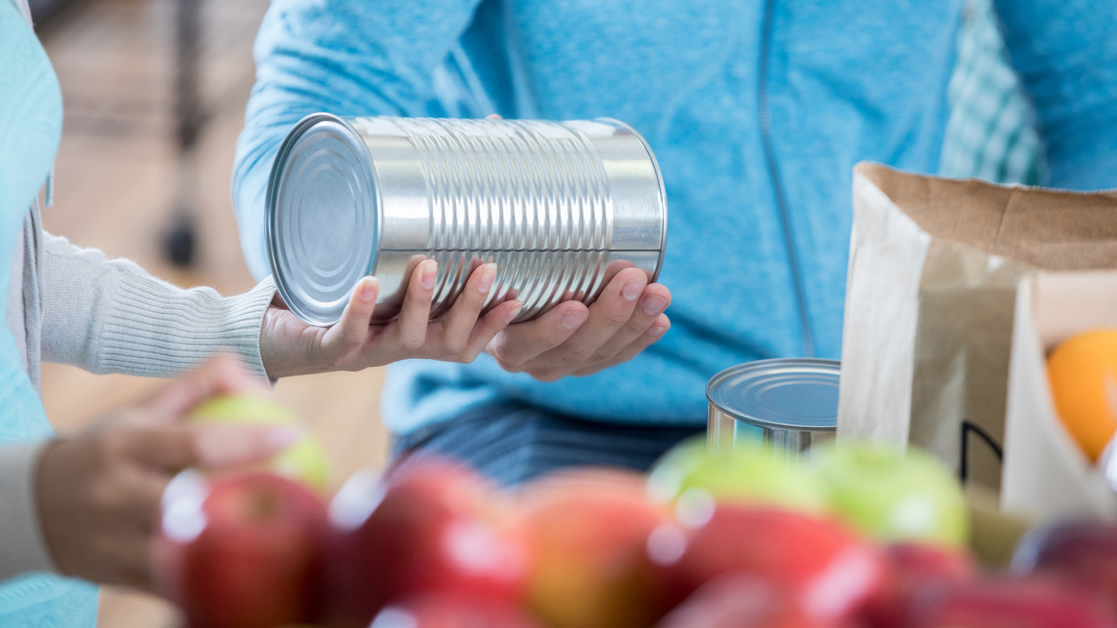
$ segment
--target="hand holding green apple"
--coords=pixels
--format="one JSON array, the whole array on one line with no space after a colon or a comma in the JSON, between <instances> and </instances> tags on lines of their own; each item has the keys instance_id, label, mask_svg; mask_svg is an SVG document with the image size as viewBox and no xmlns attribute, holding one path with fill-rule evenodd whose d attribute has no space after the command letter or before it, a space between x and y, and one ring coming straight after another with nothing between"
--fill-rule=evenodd
<instances>
[{"instance_id":1,"label":"hand holding green apple","mask_svg":"<svg viewBox=\"0 0 1117 628\"><path fill-rule=\"evenodd\" d=\"M329 469L326 455L319 442L312 432L307 429L300 418L284 406L265 397L251 394L230 394L213 398L195 408L190 415L190 420L195 423L262 424L290 425L303 428L304 436L272 458L267 468L282 476L297 480L320 492L324 490L328 479Z\"/></svg>"}]
</instances>

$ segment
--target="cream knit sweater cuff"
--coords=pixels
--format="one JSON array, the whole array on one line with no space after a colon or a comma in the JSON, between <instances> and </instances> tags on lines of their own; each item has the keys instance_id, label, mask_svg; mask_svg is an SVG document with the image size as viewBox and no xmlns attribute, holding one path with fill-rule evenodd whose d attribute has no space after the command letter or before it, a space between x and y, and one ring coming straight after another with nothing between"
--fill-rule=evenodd
<instances>
[{"instance_id":1,"label":"cream knit sweater cuff","mask_svg":"<svg viewBox=\"0 0 1117 628\"><path fill-rule=\"evenodd\" d=\"M224 351L237 354L260 378L268 379L261 357L260 338L264 314L276 292L270 276L248 292L234 297L223 298L209 288L180 289L147 275L123 273L116 289L116 300L106 311L100 336L99 361L96 372L133 374L160 377L174 376L203 362L217 352Z\"/></svg>"},{"instance_id":2,"label":"cream knit sweater cuff","mask_svg":"<svg viewBox=\"0 0 1117 628\"><path fill-rule=\"evenodd\" d=\"M29 572L54 572L54 565L40 531L37 503L35 497L35 476L39 454L46 441L0 447L0 528L3 532L3 541L0 545L0 581Z\"/></svg>"},{"instance_id":3,"label":"cream knit sweater cuff","mask_svg":"<svg viewBox=\"0 0 1117 628\"><path fill-rule=\"evenodd\" d=\"M246 293L228 298L207 287L183 289L154 277L128 259L107 259L99 250L77 248L63 238L46 234L43 263L44 289L42 345L42 361L75 365L95 373L120 373L152 377L172 377L196 366L220 350L235 353L259 376L267 378L260 354L260 335L264 314L276 292L270 277Z\"/></svg>"}]
</instances>

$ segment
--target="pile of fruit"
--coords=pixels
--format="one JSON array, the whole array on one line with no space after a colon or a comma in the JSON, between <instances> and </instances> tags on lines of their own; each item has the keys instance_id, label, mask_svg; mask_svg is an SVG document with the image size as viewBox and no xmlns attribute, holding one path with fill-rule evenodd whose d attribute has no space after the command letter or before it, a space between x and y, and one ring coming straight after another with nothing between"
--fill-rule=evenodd
<instances>
[{"instance_id":1,"label":"pile of fruit","mask_svg":"<svg viewBox=\"0 0 1117 628\"><path fill-rule=\"evenodd\" d=\"M701 440L674 449L646 476L615 470L591 469L553 474L511 491L497 489L469 469L448 460L411 458L382 475L360 471L327 504L305 484L265 470L211 479L186 471L165 492L155 563L163 592L180 606L192 628L263 628L307 624L348 628L1117 628L1117 529L1098 524L1063 525L1027 536L1016 558L1016 575L979 573L966 550L966 504L955 480L936 460L920 453L852 445L815 450L809 463L781 460L759 446L709 454Z\"/></svg>"}]
</instances>

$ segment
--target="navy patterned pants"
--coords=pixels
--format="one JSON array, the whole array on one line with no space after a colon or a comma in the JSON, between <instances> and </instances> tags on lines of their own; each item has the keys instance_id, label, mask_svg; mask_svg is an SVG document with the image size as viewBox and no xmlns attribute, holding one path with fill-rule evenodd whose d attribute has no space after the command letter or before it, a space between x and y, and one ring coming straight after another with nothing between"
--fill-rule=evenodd
<instances>
[{"instance_id":1,"label":"navy patterned pants","mask_svg":"<svg viewBox=\"0 0 1117 628\"><path fill-rule=\"evenodd\" d=\"M474 409L446 422L396 438L393 444L393 456L397 458L414 454L434 454L452 457L469 464L502 485L513 486L537 476L560 468L580 466L610 466L645 471L664 453L680 441L705 431L705 420L696 420L692 425L649 426L596 422L547 412L524 405L500 405Z\"/></svg>"}]
</instances>

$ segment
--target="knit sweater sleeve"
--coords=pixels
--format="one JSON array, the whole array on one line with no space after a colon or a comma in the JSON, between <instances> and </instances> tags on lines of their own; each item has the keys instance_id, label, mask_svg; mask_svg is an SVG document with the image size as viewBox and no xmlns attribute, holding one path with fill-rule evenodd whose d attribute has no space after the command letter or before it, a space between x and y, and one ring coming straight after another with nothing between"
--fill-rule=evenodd
<instances>
[{"instance_id":1,"label":"knit sweater sleeve","mask_svg":"<svg viewBox=\"0 0 1117 628\"><path fill-rule=\"evenodd\" d=\"M268 277L246 294L225 298L209 287L183 289L156 278L128 259L108 259L99 250L78 248L63 238L44 233L42 361L75 365L94 373L119 373L156 377L174 376L201 363L218 351L236 352L254 372L266 378L260 352L260 332L264 314L275 293L272 280Z\"/></svg>"}]
</instances>

